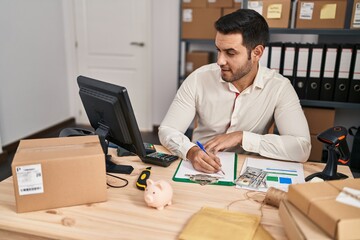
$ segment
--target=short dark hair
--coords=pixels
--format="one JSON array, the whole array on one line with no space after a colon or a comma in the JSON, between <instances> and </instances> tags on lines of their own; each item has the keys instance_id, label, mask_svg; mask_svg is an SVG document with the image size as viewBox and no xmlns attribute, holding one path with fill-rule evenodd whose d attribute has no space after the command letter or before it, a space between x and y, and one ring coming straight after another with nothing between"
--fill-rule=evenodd
<instances>
[{"instance_id":1,"label":"short dark hair","mask_svg":"<svg viewBox=\"0 0 360 240\"><path fill-rule=\"evenodd\" d=\"M243 40L243 45L250 51L258 45L262 45L265 47L269 40L269 28L267 23L263 16L254 10L250 9L240 9L236 11L222 17L218 19L215 23L215 29L219 32L223 34L227 34L238 33L242 34Z\"/></svg>"}]
</instances>

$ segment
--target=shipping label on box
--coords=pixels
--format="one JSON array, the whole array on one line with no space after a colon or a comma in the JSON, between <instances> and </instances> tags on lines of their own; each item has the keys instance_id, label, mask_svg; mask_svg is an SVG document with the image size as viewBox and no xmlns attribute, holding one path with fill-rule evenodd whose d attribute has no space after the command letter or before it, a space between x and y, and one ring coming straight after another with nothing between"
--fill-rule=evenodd
<instances>
[{"instance_id":1,"label":"shipping label on box","mask_svg":"<svg viewBox=\"0 0 360 240\"><path fill-rule=\"evenodd\" d=\"M20 196L25 195L36 194L43 193L44 191L42 173L41 164L31 164L33 165L28 165L18 166L15 168L18 185L19 194Z\"/></svg>"},{"instance_id":2,"label":"shipping label on box","mask_svg":"<svg viewBox=\"0 0 360 240\"><path fill-rule=\"evenodd\" d=\"M105 158L98 136L83 136L81 137L73 137L21 140L12 163L12 169L16 207L16 212L26 212L84 204L106 201L107 197Z\"/></svg>"},{"instance_id":3,"label":"shipping label on box","mask_svg":"<svg viewBox=\"0 0 360 240\"><path fill-rule=\"evenodd\" d=\"M343 180L329 181L318 183L310 183L290 185L288 195L288 200L315 223L332 238L339 239L360 239L360 208L352 206L336 200L339 195L344 192L345 187L356 190L360 190L360 179L347 179Z\"/></svg>"},{"instance_id":4,"label":"shipping label on box","mask_svg":"<svg viewBox=\"0 0 360 240\"><path fill-rule=\"evenodd\" d=\"M360 0L355 0L353 6L352 13L352 17L350 27L351 28L355 29L360 28Z\"/></svg>"},{"instance_id":5,"label":"shipping label on box","mask_svg":"<svg viewBox=\"0 0 360 240\"><path fill-rule=\"evenodd\" d=\"M314 2L302 2L300 5L300 10L299 19L306 20L311 20L313 18Z\"/></svg>"},{"instance_id":6,"label":"shipping label on box","mask_svg":"<svg viewBox=\"0 0 360 240\"><path fill-rule=\"evenodd\" d=\"M250 0L252 1L248 1L248 9L251 9L256 11L260 14L263 15L263 1L256 1Z\"/></svg>"}]
</instances>

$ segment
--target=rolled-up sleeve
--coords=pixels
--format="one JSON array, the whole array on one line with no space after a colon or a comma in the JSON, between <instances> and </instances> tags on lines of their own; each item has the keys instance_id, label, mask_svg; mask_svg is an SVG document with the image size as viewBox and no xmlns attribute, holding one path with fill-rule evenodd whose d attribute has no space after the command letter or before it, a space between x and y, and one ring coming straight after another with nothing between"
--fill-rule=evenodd
<instances>
[{"instance_id":1,"label":"rolled-up sleeve","mask_svg":"<svg viewBox=\"0 0 360 240\"><path fill-rule=\"evenodd\" d=\"M193 121L196 112L195 105L195 86L191 86L194 81L184 81L184 82L179 89L168 111L159 128L159 132L158 132L160 143L168 149L171 153L176 155L186 160L186 155L188 151L191 147L195 146L186 135L184 135L185 132L189 127ZM193 74L188 77L195 77Z\"/></svg>"}]
</instances>

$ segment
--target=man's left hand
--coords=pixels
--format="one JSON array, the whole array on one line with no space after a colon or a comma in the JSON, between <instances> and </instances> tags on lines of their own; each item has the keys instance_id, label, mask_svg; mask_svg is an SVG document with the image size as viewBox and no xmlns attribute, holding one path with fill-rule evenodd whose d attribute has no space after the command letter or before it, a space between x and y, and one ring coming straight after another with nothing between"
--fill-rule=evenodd
<instances>
[{"instance_id":1,"label":"man's left hand","mask_svg":"<svg viewBox=\"0 0 360 240\"><path fill-rule=\"evenodd\" d=\"M204 146L207 151L211 152L216 155L218 153L217 152L236 146L240 145L242 142L243 133L242 131L239 131L235 132L224 134L219 135L208 141Z\"/></svg>"}]
</instances>

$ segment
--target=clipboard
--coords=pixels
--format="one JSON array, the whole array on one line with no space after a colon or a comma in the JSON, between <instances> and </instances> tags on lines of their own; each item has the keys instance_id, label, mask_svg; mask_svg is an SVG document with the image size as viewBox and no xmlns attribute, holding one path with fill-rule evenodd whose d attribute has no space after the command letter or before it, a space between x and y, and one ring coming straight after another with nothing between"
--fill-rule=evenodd
<instances>
[{"instance_id":1,"label":"clipboard","mask_svg":"<svg viewBox=\"0 0 360 240\"><path fill-rule=\"evenodd\" d=\"M219 185L234 186L235 184L234 182L236 178L237 166L237 159L238 157L236 153L232 152L220 152L216 155L220 158L222 165L222 169L225 173L225 177L220 173L209 174L197 171L193 167L190 161L182 159L179 164L175 172L173 177L173 181L182 182L193 183L197 183L189 178L191 177L185 175L197 175L195 174L218 178L217 182L208 183L214 185Z\"/></svg>"}]
</instances>

